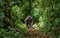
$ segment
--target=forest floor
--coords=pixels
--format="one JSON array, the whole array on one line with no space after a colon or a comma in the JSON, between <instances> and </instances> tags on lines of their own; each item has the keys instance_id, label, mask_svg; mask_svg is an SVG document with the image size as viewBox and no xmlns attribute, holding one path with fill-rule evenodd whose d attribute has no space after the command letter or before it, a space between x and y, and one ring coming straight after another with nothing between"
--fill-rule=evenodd
<instances>
[{"instance_id":1,"label":"forest floor","mask_svg":"<svg viewBox=\"0 0 60 38\"><path fill-rule=\"evenodd\" d=\"M27 30L30 34L30 36L26 36L25 38L55 38L52 33L50 36L49 34L49 37L45 34L42 34L42 35L37 32L40 30L36 29L38 30L34 29L27 29Z\"/></svg>"}]
</instances>

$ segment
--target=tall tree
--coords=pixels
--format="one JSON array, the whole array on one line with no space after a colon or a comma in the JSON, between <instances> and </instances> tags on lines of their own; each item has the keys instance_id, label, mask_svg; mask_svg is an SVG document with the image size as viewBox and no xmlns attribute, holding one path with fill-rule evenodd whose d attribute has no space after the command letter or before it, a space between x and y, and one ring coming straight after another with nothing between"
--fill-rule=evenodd
<instances>
[{"instance_id":1,"label":"tall tree","mask_svg":"<svg viewBox=\"0 0 60 38\"><path fill-rule=\"evenodd\" d=\"M10 0L3 0L4 2L4 9L3 7L5 16L4 24L5 28L10 25L13 26L14 26L14 24L12 20L11 13L10 2Z\"/></svg>"}]
</instances>

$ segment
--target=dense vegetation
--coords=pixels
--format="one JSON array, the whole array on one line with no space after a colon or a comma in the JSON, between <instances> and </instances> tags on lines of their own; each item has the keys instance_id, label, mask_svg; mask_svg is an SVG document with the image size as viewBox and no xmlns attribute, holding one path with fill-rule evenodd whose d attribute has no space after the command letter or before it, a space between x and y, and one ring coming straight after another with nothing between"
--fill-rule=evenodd
<instances>
[{"instance_id":1,"label":"dense vegetation","mask_svg":"<svg viewBox=\"0 0 60 38\"><path fill-rule=\"evenodd\" d=\"M34 24L33 27L34 29L37 29L38 31L37 33L39 33L40 35L46 34L46 36L48 36L48 38L60 38L60 0L0 0L0 38L24 38L25 36L30 36L29 32L27 31L27 27L24 22L27 15L31 15L34 20ZM39 29L39 30L38 29Z\"/></svg>"}]
</instances>

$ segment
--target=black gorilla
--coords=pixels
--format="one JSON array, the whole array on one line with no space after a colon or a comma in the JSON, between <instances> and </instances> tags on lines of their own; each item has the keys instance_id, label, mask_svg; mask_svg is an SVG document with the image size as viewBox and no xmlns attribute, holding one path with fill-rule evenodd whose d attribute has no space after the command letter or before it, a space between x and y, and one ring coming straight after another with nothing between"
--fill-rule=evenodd
<instances>
[{"instance_id":1,"label":"black gorilla","mask_svg":"<svg viewBox=\"0 0 60 38\"><path fill-rule=\"evenodd\" d=\"M29 15L28 15L25 20L25 24L26 24L28 28L32 28L33 22L33 18Z\"/></svg>"}]
</instances>

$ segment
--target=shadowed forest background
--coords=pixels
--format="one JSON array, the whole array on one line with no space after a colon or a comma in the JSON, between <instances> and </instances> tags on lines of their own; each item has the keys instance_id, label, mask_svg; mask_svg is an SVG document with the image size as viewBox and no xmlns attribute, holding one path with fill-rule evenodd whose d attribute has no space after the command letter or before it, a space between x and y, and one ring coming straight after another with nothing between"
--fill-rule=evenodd
<instances>
[{"instance_id":1,"label":"shadowed forest background","mask_svg":"<svg viewBox=\"0 0 60 38\"><path fill-rule=\"evenodd\" d=\"M60 38L60 0L0 0L0 38ZM25 24L25 20L27 16L28 15L32 16L34 23L33 21L34 24L32 28L34 29L30 30L29 30Z\"/></svg>"}]
</instances>

